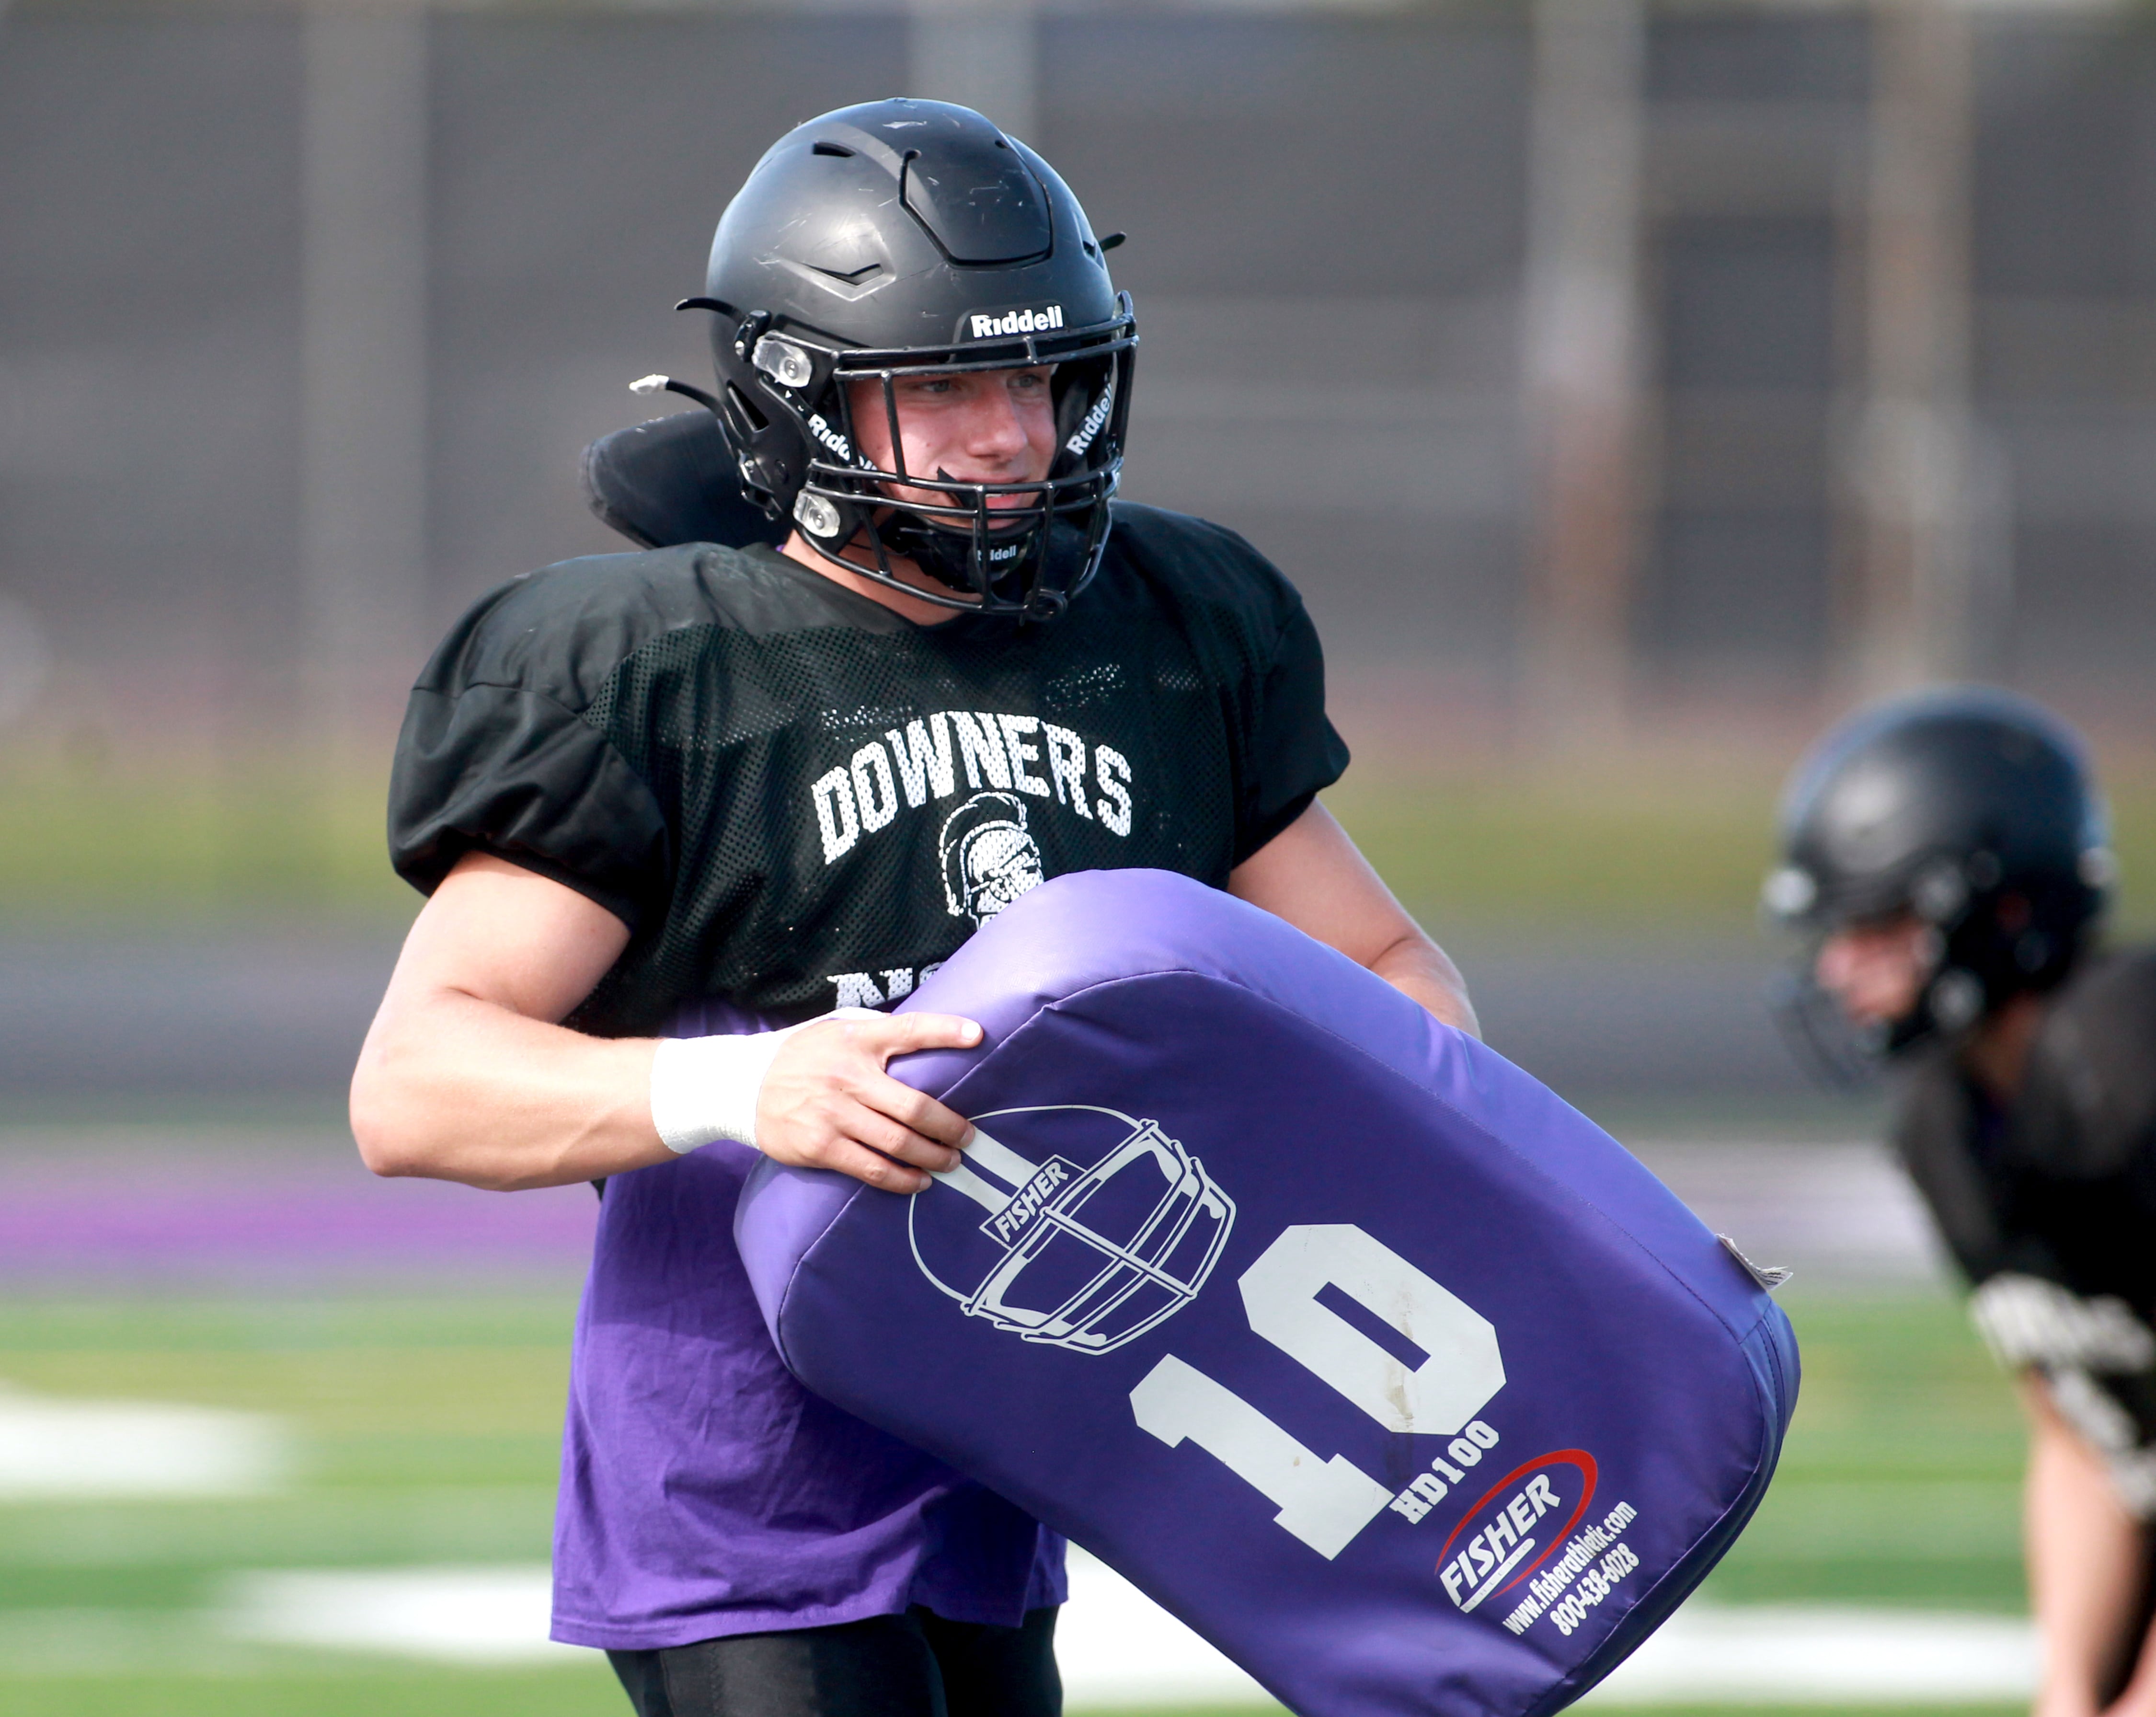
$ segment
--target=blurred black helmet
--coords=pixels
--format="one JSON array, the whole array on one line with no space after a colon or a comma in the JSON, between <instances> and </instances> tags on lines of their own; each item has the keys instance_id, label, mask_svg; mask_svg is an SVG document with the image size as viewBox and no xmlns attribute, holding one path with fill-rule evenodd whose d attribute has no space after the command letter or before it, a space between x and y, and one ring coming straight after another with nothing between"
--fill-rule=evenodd
<instances>
[{"instance_id":1,"label":"blurred black helmet","mask_svg":"<svg viewBox=\"0 0 2156 1717\"><path fill-rule=\"evenodd\" d=\"M2072 965L2112 878L2105 809L2077 735L2034 702L1994 689L1964 686L1906 697L1858 714L1826 734L1798 766L1784 794L1780 818L1781 865L1766 878L1762 901L1770 917L1819 938L1845 925L1911 912L1933 929L1931 971L1915 1011L1894 1025L1880 1047L1898 1049L1938 1029L1958 1031L2016 994L2054 986Z\"/></svg>"},{"instance_id":2,"label":"blurred black helmet","mask_svg":"<svg viewBox=\"0 0 2156 1717\"><path fill-rule=\"evenodd\" d=\"M767 151L721 218L711 247L706 298L688 302L713 311L720 418L747 490L774 517L790 517L824 557L889 584L891 554L910 557L953 592L947 599L901 584L911 594L968 610L1051 618L1087 583L1101 562L1122 457L1136 335L1129 298L1113 289L1101 245L1075 197L1046 162L972 110L927 100L888 100L840 110L800 126ZM1045 481L1021 484L962 483L939 473L880 470L860 454L849 382L874 378L895 431L894 378L906 374L1004 369L1052 364L1058 453ZM947 496L947 504L896 504L884 486L896 481ZM839 553L865 532L875 565L839 560ZM1015 493L1025 504L990 510L989 497Z\"/></svg>"}]
</instances>

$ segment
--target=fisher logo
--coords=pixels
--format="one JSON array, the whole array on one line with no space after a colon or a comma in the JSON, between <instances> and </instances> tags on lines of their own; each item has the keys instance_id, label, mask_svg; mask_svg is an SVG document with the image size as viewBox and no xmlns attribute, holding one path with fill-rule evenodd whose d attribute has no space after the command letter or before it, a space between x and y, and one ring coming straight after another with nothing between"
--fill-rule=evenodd
<instances>
[{"instance_id":1,"label":"fisher logo","mask_svg":"<svg viewBox=\"0 0 2156 1717\"><path fill-rule=\"evenodd\" d=\"M1152 1329L1196 1298L1222 1254L1235 1219L1235 1205L1192 1154L1156 1122L1093 1106L1062 1105L999 1111L976 1117L976 1135L960 1163L909 1201L909 1236L914 1258L925 1276L966 1314L1025 1340L1085 1354L1108 1353Z\"/></svg>"},{"instance_id":2,"label":"fisher logo","mask_svg":"<svg viewBox=\"0 0 2156 1717\"><path fill-rule=\"evenodd\" d=\"M1494 1594L1507 1591L1528 1579L1569 1535L1591 1502L1598 1479L1594 1458L1583 1449L1553 1451L1518 1466L1490 1487L1456 1524L1440 1553L1437 1571L1449 1596L1462 1612L1471 1612Z\"/></svg>"},{"instance_id":3,"label":"fisher logo","mask_svg":"<svg viewBox=\"0 0 2156 1717\"><path fill-rule=\"evenodd\" d=\"M1064 308L1058 303L1042 307L1017 310L1001 314L973 314L968 320L968 332L972 338L979 339L1024 334L1044 333L1061 329L1064 325Z\"/></svg>"},{"instance_id":4,"label":"fisher logo","mask_svg":"<svg viewBox=\"0 0 2156 1717\"><path fill-rule=\"evenodd\" d=\"M983 1232L1007 1248L1016 1246L1047 1209L1056 1190L1067 1185L1078 1172L1074 1166L1060 1158L1051 1158L1005 1205L980 1225Z\"/></svg>"}]
</instances>

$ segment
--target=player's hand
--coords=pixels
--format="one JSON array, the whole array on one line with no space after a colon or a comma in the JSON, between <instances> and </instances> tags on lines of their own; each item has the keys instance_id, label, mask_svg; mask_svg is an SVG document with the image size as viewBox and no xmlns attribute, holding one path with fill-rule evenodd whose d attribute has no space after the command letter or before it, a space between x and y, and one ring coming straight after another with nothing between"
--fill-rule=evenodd
<instances>
[{"instance_id":1,"label":"player's hand","mask_svg":"<svg viewBox=\"0 0 2156 1717\"><path fill-rule=\"evenodd\" d=\"M756 1116L756 1138L763 1154L783 1164L841 1171L883 1190L906 1195L929 1185L929 1174L955 1167L974 1129L963 1116L889 1076L885 1068L891 1057L922 1049L973 1047L983 1036L978 1023L952 1015L922 1013L821 1020L793 1032L774 1056L760 1087Z\"/></svg>"}]
</instances>

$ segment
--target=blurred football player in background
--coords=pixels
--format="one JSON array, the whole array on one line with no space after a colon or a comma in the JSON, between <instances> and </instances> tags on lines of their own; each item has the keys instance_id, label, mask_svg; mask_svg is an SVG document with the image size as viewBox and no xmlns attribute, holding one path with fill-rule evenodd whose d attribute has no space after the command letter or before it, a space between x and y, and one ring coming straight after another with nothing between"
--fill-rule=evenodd
<instances>
[{"instance_id":1,"label":"blurred football player in background","mask_svg":"<svg viewBox=\"0 0 2156 1717\"><path fill-rule=\"evenodd\" d=\"M602 512L647 552L567 563L502 587L458 623L413 691L392 785L393 861L427 894L354 1077L352 1125L371 1167L507 1190L604 1180L598 1249L577 1332L555 1555L555 1637L607 1649L643 1717L1045 1717L1060 1705L1050 1637L1063 1588L1060 1542L1004 1501L806 1393L773 1349L731 1236L735 1204L758 1153L910 1195L959 1163L969 1123L886 1072L893 1056L979 1041L977 1024L930 1012L886 1015L977 929L1046 878L1087 868L1159 867L1230 891L1342 950L1452 1023L1473 1026L1458 977L1315 799L1347 764L1325 711L1320 648L1296 593L1240 537L1203 522L1115 501L1137 335L1081 206L1047 162L968 109L893 100L812 120L768 151L721 220L706 280L719 391L665 382L709 406L602 442L587 468Z\"/></svg>"},{"instance_id":2,"label":"blurred football player in background","mask_svg":"<svg viewBox=\"0 0 2156 1717\"><path fill-rule=\"evenodd\" d=\"M1781 864L1763 889L1768 912L1807 937L1808 958L1792 1012L1827 1054L1883 1057L1899 1077L1895 1144L1971 1288L1974 1320L2001 1362L2017 1372L2032 1432L2024 1522L2029 1583L2044 1652L2037 1717L2156 1714L2156 1650L2151 1650L2156 1460L2156 950L2101 952L2094 935L2112 872L2105 810L2077 736L2040 706L1994 690L1957 689L1908 697L1857 715L1821 739L1794 774L1781 811Z\"/></svg>"}]
</instances>

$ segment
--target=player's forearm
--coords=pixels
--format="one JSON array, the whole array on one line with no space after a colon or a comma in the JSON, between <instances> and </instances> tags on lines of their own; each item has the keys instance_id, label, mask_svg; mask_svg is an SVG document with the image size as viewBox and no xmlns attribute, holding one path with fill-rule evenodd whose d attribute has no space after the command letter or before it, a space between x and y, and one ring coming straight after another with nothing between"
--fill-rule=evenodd
<instances>
[{"instance_id":1,"label":"player's forearm","mask_svg":"<svg viewBox=\"0 0 2156 1717\"><path fill-rule=\"evenodd\" d=\"M571 1184L670 1159L652 1120L649 1094L652 1041L596 1039L452 990L393 999L376 1020L362 1052L352 1088L352 1123L364 1161L376 1174L443 1179L501 1190Z\"/></svg>"},{"instance_id":2,"label":"player's forearm","mask_svg":"<svg viewBox=\"0 0 2156 1717\"><path fill-rule=\"evenodd\" d=\"M1479 1026L1460 975L1448 957L1404 910L1325 807L1313 801L1296 820L1229 873L1229 892L1279 917L1383 978L1446 1023L1479 1036Z\"/></svg>"},{"instance_id":3,"label":"player's forearm","mask_svg":"<svg viewBox=\"0 0 2156 1717\"><path fill-rule=\"evenodd\" d=\"M1443 1021L1479 1038L1480 1026L1460 973L1442 949L1419 931L1402 937L1368 962L1369 969L1398 988Z\"/></svg>"},{"instance_id":4,"label":"player's forearm","mask_svg":"<svg viewBox=\"0 0 2156 1717\"><path fill-rule=\"evenodd\" d=\"M2041 1382L2030 1377L2021 1386L2033 1427L2025 1502L2025 1536L2031 1601L2042 1642L2043 1679L2036 1706L2040 1717L2087 1717L2097 1711L2102 1689L2117 1675L2123 1655L2138 1646L2123 1637L2134 1618L2133 1601L2140 1574L2138 1529L2121 1504L2099 1456L2060 1417Z\"/></svg>"}]
</instances>

